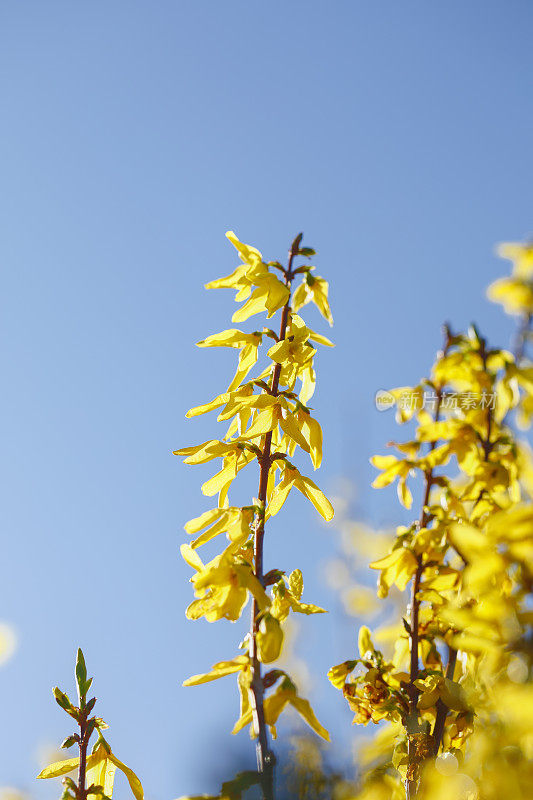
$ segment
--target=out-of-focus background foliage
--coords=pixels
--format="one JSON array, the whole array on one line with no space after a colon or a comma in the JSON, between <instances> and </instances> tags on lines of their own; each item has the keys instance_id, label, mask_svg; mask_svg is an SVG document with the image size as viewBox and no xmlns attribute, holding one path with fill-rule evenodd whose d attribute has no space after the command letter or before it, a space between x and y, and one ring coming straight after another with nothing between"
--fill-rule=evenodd
<instances>
[{"instance_id":1,"label":"out-of-focus background foliage","mask_svg":"<svg viewBox=\"0 0 533 800\"><path fill-rule=\"evenodd\" d=\"M136 769L151 800L216 789L230 767L254 765L247 736L230 737L238 699L234 683L183 690L182 679L232 654L242 632L238 626L186 622L183 611L190 598L189 571L178 556L183 523L209 506L198 490L204 473L184 468L170 450L214 436L215 418L186 421L183 412L225 388L233 367L234 354L194 350L194 342L226 326L234 306L229 294L203 292L203 283L230 270L236 261L222 234L230 227L270 258L280 258L299 229L318 251L318 270L330 281L336 349L320 355L314 407L325 432L325 459L319 483L331 494L347 498L346 480L356 487L348 514L381 529L400 522L393 493L371 493L368 458L395 434L392 414L379 414L372 403L376 389L413 383L426 371L440 342L439 326L446 318L457 328L475 319L495 344L507 343L513 323L483 298L485 286L504 271L492 252L495 241L525 238L531 231L531 33L533 10L528 0L428 3L420 2L195 2L90 2L4 3L0 11L1 153L2 366L3 539L0 617L3 621L0 678L0 782L39 798L53 797L58 787L35 784L34 776L67 731L50 694L53 684L69 689L75 648L82 645L116 752ZM324 674L354 649L357 620L345 614L348 560L342 554L338 529L322 527L303 499L291 497L287 512L272 524L265 553L268 567L303 568L307 599L330 609L330 615L302 621L292 647L307 694L336 742L326 755L334 769L350 769L352 746L351 714ZM364 619L364 591L354 599ZM358 578L371 585L374 574Z\"/></svg>"}]
</instances>

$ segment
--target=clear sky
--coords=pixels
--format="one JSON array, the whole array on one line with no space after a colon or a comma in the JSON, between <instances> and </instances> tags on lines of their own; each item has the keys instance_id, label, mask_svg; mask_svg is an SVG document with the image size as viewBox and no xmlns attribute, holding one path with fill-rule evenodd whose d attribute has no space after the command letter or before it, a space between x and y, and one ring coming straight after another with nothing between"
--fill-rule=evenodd
<instances>
[{"instance_id":1,"label":"clear sky","mask_svg":"<svg viewBox=\"0 0 533 800\"><path fill-rule=\"evenodd\" d=\"M475 318L496 343L507 343L512 324L483 298L486 284L507 269L492 253L495 242L522 238L532 232L531 155L533 128L531 45L533 10L529 0L291 2L126 0L3 2L0 7L1 169L2 535L0 618L15 625L20 644L14 658L0 670L0 783L19 786L39 798L55 798L57 786L36 785L37 751L70 733L49 692L54 683L72 691L75 648L82 645L116 752L142 776L149 800L214 790L229 752L250 751L247 735L229 736L238 704L233 680L194 689L181 689L182 679L234 654L243 626L186 622L190 571L178 557L184 522L210 506L199 490L210 469L184 467L170 450L218 435L214 416L187 422L184 412L226 388L235 354L195 349L194 342L227 326L233 309L232 293L204 291L203 283L230 271L237 261L223 234L229 227L272 259L283 259L289 242L300 229L318 253L317 268L330 281L336 349L320 356L315 410L324 427L326 458L317 480L329 492L343 476L358 486L357 513L376 525L400 521L393 492L372 492L368 458L394 435L392 421L372 406L375 389L412 383L426 372L440 341L439 327L446 318L457 328ZM303 568L307 600L339 610L323 578L323 562L336 553L337 535L321 526L309 504L292 497L266 546L266 562L270 567ZM328 667L349 657L355 644L354 624L331 617L303 621L298 648L314 667L310 694L320 718L342 742L348 739L351 715L324 676ZM312 311L308 319L329 334Z\"/></svg>"}]
</instances>

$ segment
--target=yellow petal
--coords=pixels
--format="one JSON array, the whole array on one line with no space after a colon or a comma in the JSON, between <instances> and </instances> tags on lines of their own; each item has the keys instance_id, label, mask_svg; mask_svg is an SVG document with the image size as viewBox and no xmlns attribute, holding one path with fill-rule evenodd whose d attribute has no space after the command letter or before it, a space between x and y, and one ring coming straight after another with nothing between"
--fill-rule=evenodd
<instances>
[{"instance_id":1,"label":"yellow petal","mask_svg":"<svg viewBox=\"0 0 533 800\"><path fill-rule=\"evenodd\" d=\"M180 551L182 556L186 563L194 569L199 572L204 569L204 565L197 553L190 545L186 544L181 544Z\"/></svg>"},{"instance_id":2,"label":"yellow petal","mask_svg":"<svg viewBox=\"0 0 533 800\"><path fill-rule=\"evenodd\" d=\"M316 375L311 362L304 369L297 374L302 383L301 389L299 394L299 398L302 403L306 405L314 393L316 382Z\"/></svg>"},{"instance_id":3,"label":"yellow petal","mask_svg":"<svg viewBox=\"0 0 533 800\"><path fill-rule=\"evenodd\" d=\"M317 420L316 420L306 413L303 418L302 432L309 444L311 457L315 470L319 467L322 461L322 430L320 425Z\"/></svg>"},{"instance_id":4,"label":"yellow petal","mask_svg":"<svg viewBox=\"0 0 533 800\"><path fill-rule=\"evenodd\" d=\"M232 319L233 322L241 322L256 314L266 310L267 290L263 287L259 287L254 290L246 303L237 311L233 314Z\"/></svg>"},{"instance_id":5,"label":"yellow petal","mask_svg":"<svg viewBox=\"0 0 533 800\"><path fill-rule=\"evenodd\" d=\"M136 800L143 800L144 796L143 788L139 779L135 773L118 759L112 752L107 756L115 765L126 776L132 792Z\"/></svg>"},{"instance_id":6,"label":"yellow petal","mask_svg":"<svg viewBox=\"0 0 533 800\"><path fill-rule=\"evenodd\" d=\"M397 490L399 499L402 505L407 509L411 508L413 499L412 494L406 483L406 478L401 478L398 484Z\"/></svg>"},{"instance_id":7,"label":"yellow petal","mask_svg":"<svg viewBox=\"0 0 533 800\"><path fill-rule=\"evenodd\" d=\"M239 440L244 440L259 437L273 430L278 425L279 409L275 406L273 406L260 413L255 419L249 429L245 431Z\"/></svg>"},{"instance_id":8,"label":"yellow petal","mask_svg":"<svg viewBox=\"0 0 533 800\"><path fill-rule=\"evenodd\" d=\"M359 631L358 638L358 647L361 658L365 658L367 652L374 652L375 649L372 642L371 637L371 633L368 627L362 626Z\"/></svg>"},{"instance_id":9,"label":"yellow petal","mask_svg":"<svg viewBox=\"0 0 533 800\"><path fill-rule=\"evenodd\" d=\"M241 586L246 587L252 594L256 600L261 611L269 607L271 602L263 587L255 575L252 573L251 568L243 565L236 565L234 568L239 578Z\"/></svg>"},{"instance_id":10,"label":"yellow petal","mask_svg":"<svg viewBox=\"0 0 533 800\"><path fill-rule=\"evenodd\" d=\"M258 631L256 635L259 659L264 664L273 662L279 657L281 650L284 636L282 628L279 621L269 613L262 617L260 622Z\"/></svg>"},{"instance_id":11,"label":"yellow petal","mask_svg":"<svg viewBox=\"0 0 533 800\"><path fill-rule=\"evenodd\" d=\"M333 342L328 338L309 329L310 333L309 338L313 341L324 346L333 347L335 346Z\"/></svg>"},{"instance_id":12,"label":"yellow petal","mask_svg":"<svg viewBox=\"0 0 533 800\"><path fill-rule=\"evenodd\" d=\"M321 724L318 720L308 700L295 696L290 699L290 704L294 707L315 733L327 741L330 741L330 737L328 732Z\"/></svg>"},{"instance_id":13,"label":"yellow petal","mask_svg":"<svg viewBox=\"0 0 533 800\"><path fill-rule=\"evenodd\" d=\"M271 495L267 510L269 516L273 516L279 512L295 483L295 479L282 479L278 485L274 489Z\"/></svg>"},{"instance_id":14,"label":"yellow petal","mask_svg":"<svg viewBox=\"0 0 533 800\"><path fill-rule=\"evenodd\" d=\"M107 758L107 750L106 755L86 772L86 783L88 787L93 784L101 786L105 795L110 798L112 797L116 770L116 765Z\"/></svg>"},{"instance_id":15,"label":"yellow petal","mask_svg":"<svg viewBox=\"0 0 533 800\"><path fill-rule=\"evenodd\" d=\"M296 487L307 497L326 521L330 521L334 515L334 510L332 504L314 482L309 477L300 476L295 483Z\"/></svg>"},{"instance_id":16,"label":"yellow petal","mask_svg":"<svg viewBox=\"0 0 533 800\"><path fill-rule=\"evenodd\" d=\"M217 408L227 403L229 399L229 393L225 393L218 396L213 400L206 404L191 408L186 414L186 418L191 418L208 412Z\"/></svg>"},{"instance_id":17,"label":"yellow petal","mask_svg":"<svg viewBox=\"0 0 533 800\"><path fill-rule=\"evenodd\" d=\"M198 517L190 520L185 524L184 528L187 533L192 534L196 533L216 521L219 517L227 512L227 509L216 508L205 512Z\"/></svg>"},{"instance_id":18,"label":"yellow petal","mask_svg":"<svg viewBox=\"0 0 533 800\"><path fill-rule=\"evenodd\" d=\"M275 693L266 698L264 703L265 717L267 724L271 726L275 725L280 715L289 702L291 697L294 693L294 690L290 691L281 689L278 689Z\"/></svg>"},{"instance_id":19,"label":"yellow petal","mask_svg":"<svg viewBox=\"0 0 533 800\"><path fill-rule=\"evenodd\" d=\"M245 656L239 656L232 660L219 662L212 667L211 671L207 673L194 675L184 681L182 685L185 687L198 685L212 681L243 670L248 665L248 658Z\"/></svg>"},{"instance_id":20,"label":"yellow petal","mask_svg":"<svg viewBox=\"0 0 533 800\"><path fill-rule=\"evenodd\" d=\"M237 250L240 256L245 263L254 263L262 260L262 253L254 247L241 242L233 231L229 230L225 234L227 238Z\"/></svg>"},{"instance_id":21,"label":"yellow petal","mask_svg":"<svg viewBox=\"0 0 533 800\"><path fill-rule=\"evenodd\" d=\"M203 484L201 488L202 493L206 496L212 496L226 487L236 476L237 471L234 463L229 463L224 467L210 479Z\"/></svg>"},{"instance_id":22,"label":"yellow petal","mask_svg":"<svg viewBox=\"0 0 533 800\"><path fill-rule=\"evenodd\" d=\"M347 675L353 671L357 664L357 660L349 660L333 667L328 671L327 676L329 680L336 689L343 689Z\"/></svg>"},{"instance_id":23,"label":"yellow petal","mask_svg":"<svg viewBox=\"0 0 533 800\"><path fill-rule=\"evenodd\" d=\"M302 595L304 586L303 581L303 577L302 573L300 569L295 569L290 573L288 581L289 585L289 589L292 594L299 600Z\"/></svg>"},{"instance_id":24,"label":"yellow petal","mask_svg":"<svg viewBox=\"0 0 533 800\"><path fill-rule=\"evenodd\" d=\"M236 734L242 730L246 725L251 724L253 718L251 709L249 709L242 714L235 724L231 734Z\"/></svg>"},{"instance_id":25,"label":"yellow petal","mask_svg":"<svg viewBox=\"0 0 533 800\"><path fill-rule=\"evenodd\" d=\"M68 759L53 763L41 771L37 777L39 779L55 778L67 774L79 766L79 757L74 757Z\"/></svg>"},{"instance_id":26,"label":"yellow petal","mask_svg":"<svg viewBox=\"0 0 533 800\"><path fill-rule=\"evenodd\" d=\"M280 416L279 423L282 430L288 436L300 446L305 452L310 453L310 447L300 431L297 422L290 412L287 412L286 417Z\"/></svg>"},{"instance_id":27,"label":"yellow petal","mask_svg":"<svg viewBox=\"0 0 533 800\"><path fill-rule=\"evenodd\" d=\"M241 348L246 345L253 344L257 345L261 342L261 337L254 333L246 333L237 329L228 329L218 333L207 337L196 345L200 347L208 347L223 346L237 348Z\"/></svg>"},{"instance_id":28,"label":"yellow petal","mask_svg":"<svg viewBox=\"0 0 533 800\"><path fill-rule=\"evenodd\" d=\"M266 307L268 311L268 317L271 317L275 312L286 304L290 296L290 290L274 275L270 274L265 279L268 290L268 294L266 302Z\"/></svg>"},{"instance_id":29,"label":"yellow petal","mask_svg":"<svg viewBox=\"0 0 533 800\"><path fill-rule=\"evenodd\" d=\"M391 566L399 560L402 556L402 552L403 548L397 548L390 553L382 558L370 563L369 567L373 569L384 569Z\"/></svg>"},{"instance_id":30,"label":"yellow petal","mask_svg":"<svg viewBox=\"0 0 533 800\"><path fill-rule=\"evenodd\" d=\"M239 357L238 368L227 390L232 391L238 387L239 387L255 364L258 359L258 348L257 344L251 344L245 346L242 350Z\"/></svg>"}]
</instances>

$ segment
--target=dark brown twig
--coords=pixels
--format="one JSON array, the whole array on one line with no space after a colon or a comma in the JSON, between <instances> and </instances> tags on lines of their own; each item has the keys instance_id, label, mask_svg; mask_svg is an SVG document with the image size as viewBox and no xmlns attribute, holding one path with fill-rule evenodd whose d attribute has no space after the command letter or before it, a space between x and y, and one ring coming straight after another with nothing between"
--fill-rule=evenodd
<instances>
[{"instance_id":1,"label":"dark brown twig","mask_svg":"<svg viewBox=\"0 0 533 800\"><path fill-rule=\"evenodd\" d=\"M449 710L440 698L435 706L437 710L434 727L432 735L433 739L433 752L436 757L439 751L440 746L444 732L445 721ZM448 648L448 662L445 677L450 680L453 680L457 658L457 650L450 646Z\"/></svg>"},{"instance_id":2,"label":"dark brown twig","mask_svg":"<svg viewBox=\"0 0 533 800\"><path fill-rule=\"evenodd\" d=\"M78 800L86 800L87 795L86 784L86 772L87 752L90 736L90 730L87 720L87 714L81 711L79 722L80 730L79 739L79 760L78 783L76 794Z\"/></svg>"},{"instance_id":3,"label":"dark brown twig","mask_svg":"<svg viewBox=\"0 0 533 800\"><path fill-rule=\"evenodd\" d=\"M412 721L417 713L417 704L419 693L415 685L419 672L419 620L420 600L418 596L421 581L425 567L422 556L420 554L417 559L417 567L413 579L411 591L410 635L411 639L410 660L409 709L409 715ZM427 509L430 498L434 475L434 470L431 466L425 473L425 486L419 523L419 529L426 528L431 518ZM406 800L412 800L416 797L417 781L410 772L405 782L406 794ZM435 422L439 421L443 397L443 387L439 387L436 391L436 403L434 417ZM451 344L452 335L448 325L444 325L444 332L445 340L443 352L445 356ZM413 741L408 739L408 755L411 767L414 763L416 752L416 748ZM437 444L436 440L430 443L428 452L431 453L435 448Z\"/></svg>"},{"instance_id":4,"label":"dark brown twig","mask_svg":"<svg viewBox=\"0 0 533 800\"><path fill-rule=\"evenodd\" d=\"M257 737L257 758L258 770L262 777L263 800L274 800L274 772L275 758L269 748L266 723L264 713L264 689L260 663L257 651L257 635L259 624L259 605L254 597L252 605L251 630L251 666L252 672L251 689L254 726ZM263 562L263 547L265 528L265 510L267 502L268 479L272 460L271 450L272 442L272 431L265 435L262 454L259 459L260 471L258 497L261 509L257 516L254 535L254 575L263 584L264 575ZM297 254L301 237L297 237L290 250L287 270L284 273L286 286L290 290L293 276L292 267L294 258ZM278 342L285 339L290 314L290 296L282 311ZM281 364L276 363L268 393L274 397L278 397Z\"/></svg>"},{"instance_id":5,"label":"dark brown twig","mask_svg":"<svg viewBox=\"0 0 533 800\"><path fill-rule=\"evenodd\" d=\"M432 735L433 741L433 751L435 756L438 755L444 732L446 718L449 710L447 706L439 699L436 706L437 711ZM490 404L487 408L487 431L486 435L481 442L484 458L487 463L495 443L491 441L492 433L493 416ZM445 678L453 680L454 671L457 659L457 650L450 646L448 648L448 661ZM486 343L485 339L481 339L480 344L480 353L485 373L487 370L487 358ZM468 564L467 559L459 550L455 544L454 548L467 567ZM478 504L483 495L482 491L474 504L474 507ZM527 324L529 328L529 320Z\"/></svg>"}]
</instances>

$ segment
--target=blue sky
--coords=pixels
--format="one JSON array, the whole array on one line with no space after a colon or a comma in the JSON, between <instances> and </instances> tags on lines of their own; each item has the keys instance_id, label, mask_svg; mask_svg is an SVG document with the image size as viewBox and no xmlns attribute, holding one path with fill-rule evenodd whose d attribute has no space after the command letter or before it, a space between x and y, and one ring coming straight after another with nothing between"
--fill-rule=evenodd
<instances>
[{"instance_id":1,"label":"blue sky","mask_svg":"<svg viewBox=\"0 0 533 800\"><path fill-rule=\"evenodd\" d=\"M2 369L3 535L0 618L16 626L18 653L0 672L0 783L21 787L37 798L54 798L57 787L36 785L37 749L70 733L49 692L54 683L71 690L75 648L82 645L116 753L139 772L150 800L214 790L231 752L250 751L245 733L235 740L228 734L238 708L234 683L182 689L181 680L234 653L241 627L186 622L183 611L190 599L189 571L179 558L183 522L210 506L198 488L210 471L183 467L170 450L217 435L215 417L186 421L184 411L226 388L234 354L197 350L194 342L227 326L234 307L230 293L204 291L202 284L233 269L235 258L223 235L229 227L271 259L281 258L298 230L318 252L317 270L330 280L336 348L320 356L315 410L324 427L326 458L317 481L331 492L343 476L357 485L357 514L376 525L400 522L393 492L373 493L368 458L395 434L392 421L372 406L375 389L412 383L425 373L440 343L439 326L446 319L458 328L475 319L496 343L507 343L512 324L484 299L484 287L507 267L493 255L495 241L521 239L532 232L531 151L533 116L530 55L532 8L527 0L451 2L204 2L99 0L92 2L3 3L0 10L1 154ZM338 538L319 524L312 508L295 497L265 548L268 566L304 569L307 600L338 610L338 602L323 578L323 562L335 555ZM355 637L354 624L333 615L303 622L298 647L313 666L311 697L320 717L345 748L351 717L323 675L329 666L350 656ZM328 334L312 311L309 321Z\"/></svg>"}]
</instances>

